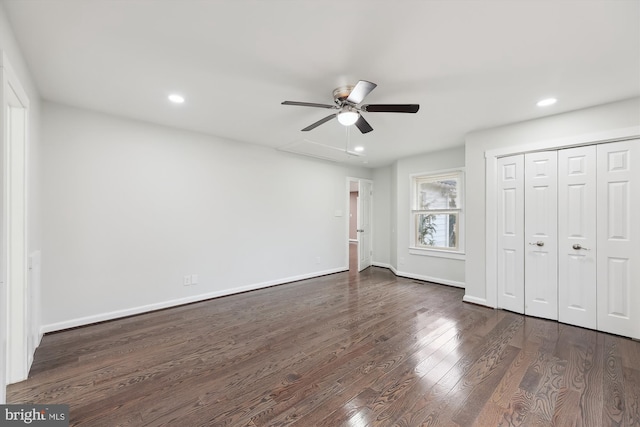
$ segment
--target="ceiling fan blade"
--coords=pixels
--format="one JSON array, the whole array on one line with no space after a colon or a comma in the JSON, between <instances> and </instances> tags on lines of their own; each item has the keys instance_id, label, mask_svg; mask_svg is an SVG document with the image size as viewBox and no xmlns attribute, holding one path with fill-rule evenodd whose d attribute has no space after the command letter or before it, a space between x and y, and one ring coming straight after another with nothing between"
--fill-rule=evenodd
<instances>
[{"instance_id":1,"label":"ceiling fan blade","mask_svg":"<svg viewBox=\"0 0 640 427\"><path fill-rule=\"evenodd\" d=\"M303 129L301 130L304 131L309 131L335 118L336 118L336 114L332 114L310 125Z\"/></svg>"},{"instance_id":2,"label":"ceiling fan blade","mask_svg":"<svg viewBox=\"0 0 640 427\"><path fill-rule=\"evenodd\" d=\"M346 101L352 104L357 104L361 103L364 99L372 90L376 88L377 84L364 80L360 80L354 87L347 98Z\"/></svg>"},{"instance_id":3,"label":"ceiling fan blade","mask_svg":"<svg viewBox=\"0 0 640 427\"><path fill-rule=\"evenodd\" d=\"M338 106L334 105L315 103L304 102L290 101L284 101L280 104L285 105L301 106L322 108L335 109L339 108Z\"/></svg>"},{"instance_id":4,"label":"ceiling fan blade","mask_svg":"<svg viewBox=\"0 0 640 427\"><path fill-rule=\"evenodd\" d=\"M358 119L355 123L355 126L364 134L372 131L373 129L370 125L364 118L361 114Z\"/></svg>"},{"instance_id":5,"label":"ceiling fan blade","mask_svg":"<svg viewBox=\"0 0 640 427\"><path fill-rule=\"evenodd\" d=\"M361 110L368 112L384 112L407 113L416 113L419 109L419 104L370 104L361 106Z\"/></svg>"}]
</instances>

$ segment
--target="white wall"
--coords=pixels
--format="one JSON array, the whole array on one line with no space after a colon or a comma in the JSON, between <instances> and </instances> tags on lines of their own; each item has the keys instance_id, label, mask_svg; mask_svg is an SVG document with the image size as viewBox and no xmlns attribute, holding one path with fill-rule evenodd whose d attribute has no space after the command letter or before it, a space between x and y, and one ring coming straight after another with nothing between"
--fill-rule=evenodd
<instances>
[{"instance_id":1,"label":"white wall","mask_svg":"<svg viewBox=\"0 0 640 427\"><path fill-rule=\"evenodd\" d=\"M47 302L43 309L44 330L50 331L170 305L347 269L346 234L349 208L346 204L345 181L347 176L370 178L371 172L301 157L266 148L104 115L45 102L43 111L44 155L44 217L43 298ZM183 287L183 275L198 274L199 284Z\"/></svg>"},{"instance_id":2,"label":"white wall","mask_svg":"<svg viewBox=\"0 0 640 427\"><path fill-rule=\"evenodd\" d=\"M28 114L27 177L27 254L39 253L41 246L40 186L40 101L37 89L33 82L29 71L13 33L2 5L0 3L0 50L8 61L26 93L30 102ZM5 362L6 358L5 335L7 325L5 304L0 303L1 332L0 337L0 404L5 402ZM31 297L27 302L27 306L34 309L27 314L32 318L30 341L39 340L39 335L35 332L39 330L39 283L35 282L28 283L31 288L28 293ZM6 289L2 284L2 293ZM0 130L4 135L4 128Z\"/></svg>"},{"instance_id":3,"label":"white wall","mask_svg":"<svg viewBox=\"0 0 640 427\"><path fill-rule=\"evenodd\" d=\"M465 281L465 260L450 259L426 255L417 255L409 253L410 239L410 197L411 175L418 173L429 173L449 169L464 167L464 146L451 149L433 152L426 154L403 159L397 160L396 172L397 176L395 190L397 197L396 206L397 210L396 241L391 243L396 246L397 262L395 268L398 275L450 285L464 287Z\"/></svg>"},{"instance_id":4,"label":"white wall","mask_svg":"<svg viewBox=\"0 0 640 427\"><path fill-rule=\"evenodd\" d=\"M374 187L373 206L373 251L372 264L378 266L388 268L390 267L390 257L391 215L391 168L390 166L374 169L373 174Z\"/></svg>"},{"instance_id":5,"label":"white wall","mask_svg":"<svg viewBox=\"0 0 640 427\"><path fill-rule=\"evenodd\" d=\"M563 138L579 139L592 137L592 135L640 125L640 97L607 104L543 118L470 133L466 137L466 152L465 156L466 172L467 239L466 244L466 283L465 300L491 306L495 304L492 295L496 283L486 283L486 262L485 245L488 240L496 237L486 235L485 174L485 151L511 147L515 150L543 142L547 145L554 145L557 140L559 145Z\"/></svg>"},{"instance_id":6,"label":"white wall","mask_svg":"<svg viewBox=\"0 0 640 427\"><path fill-rule=\"evenodd\" d=\"M390 196L389 200L390 200L389 206L390 210L390 218L391 224L389 234L389 243L388 241L390 256L390 266L393 271L397 271L398 266L397 241L398 208L398 195L396 190L398 183L398 166L397 162L394 162L391 167Z\"/></svg>"}]
</instances>

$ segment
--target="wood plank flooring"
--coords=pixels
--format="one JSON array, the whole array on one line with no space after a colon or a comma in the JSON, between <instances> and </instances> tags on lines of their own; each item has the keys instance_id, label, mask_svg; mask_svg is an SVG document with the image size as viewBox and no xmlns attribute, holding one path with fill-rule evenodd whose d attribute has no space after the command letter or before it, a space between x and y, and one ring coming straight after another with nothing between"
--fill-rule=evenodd
<instances>
[{"instance_id":1,"label":"wood plank flooring","mask_svg":"<svg viewBox=\"0 0 640 427\"><path fill-rule=\"evenodd\" d=\"M385 269L372 267L362 273L346 272L46 335L36 354L29 380L8 387L8 403L70 403L71 426L376 426L640 426L640 343L616 336L463 303L461 289L398 278Z\"/></svg>"}]
</instances>

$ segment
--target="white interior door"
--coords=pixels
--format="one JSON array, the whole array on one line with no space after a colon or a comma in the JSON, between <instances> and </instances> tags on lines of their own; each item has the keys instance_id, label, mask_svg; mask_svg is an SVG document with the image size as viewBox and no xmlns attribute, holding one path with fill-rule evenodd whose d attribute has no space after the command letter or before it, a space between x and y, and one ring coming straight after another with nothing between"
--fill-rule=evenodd
<instances>
[{"instance_id":1,"label":"white interior door","mask_svg":"<svg viewBox=\"0 0 640 427\"><path fill-rule=\"evenodd\" d=\"M358 224L357 228L358 242L358 271L361 271L371 266L372 246L371 236L372 198L372 181L366 180L359 180L358 203Z\"/></svg>"},{"instance_id":2,"label":"white interior door","mask_svg":"<svg viewBox=\"0 0 640 427\"><path fill-rule=\"evenodd\" d=\"M640 139L599 145L597 149L598 175L597 179L598 193L598 218L597 287L598 300L597 315L598 330L640 339L640 227L638 222L640 213Z\"/></svg>"},{"instance_id":3,"label":"white interior door","mask_svg":"<svg viewBox=\"0 0 640 427\"><path fill-rule=\"evenodd\" d=\"M557 151L525 154L525 199L524 203L525 241L524 291L525 301L524 314L556 320L558 316L558 271L557 262L558 258L557 231Z\"/></svg>"},{"instance_id":4,"label":"white interior door","mask_svg":"<svg viewBox=\"0 0 640 427\"><path fill-rule=\"evenodd\" d=\"M597 301L596 280L596 145L562 150L558 154L558 201L559 258L558 262L559 274L559 306L558 319L562 322L593 329L596 329L596 305Z\"/></svg>"},{"instance_id":5,"label":"white interior door","mask_svg":"<svg viewBox=\"0 0 640 427\"><path fill-rule=\"evenodd\" d=\"M520 313L524 313L524 191L524 155L516 155L498 159L498 257L497 270L498 292L498 307Z\"/></svg>"}]
</instances>

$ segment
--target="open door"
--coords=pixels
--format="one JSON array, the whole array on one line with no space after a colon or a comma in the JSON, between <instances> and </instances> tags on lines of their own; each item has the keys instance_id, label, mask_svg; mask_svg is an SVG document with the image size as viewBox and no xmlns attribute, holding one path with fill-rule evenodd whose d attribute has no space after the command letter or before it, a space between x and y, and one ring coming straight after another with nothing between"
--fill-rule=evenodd
<instances>
[{"instance_id":1,"label":"open door","mask_svg":"<svg viewBox=\"0 0 640 427\"><path fill-rule=\"evenodd\" d=\"M358 270L359 272L371 266L372 248L371 234L372 200L372 181L360 179L358 181L358 219L357 223L358 251Z\"/></svg>"}]
</instances>

